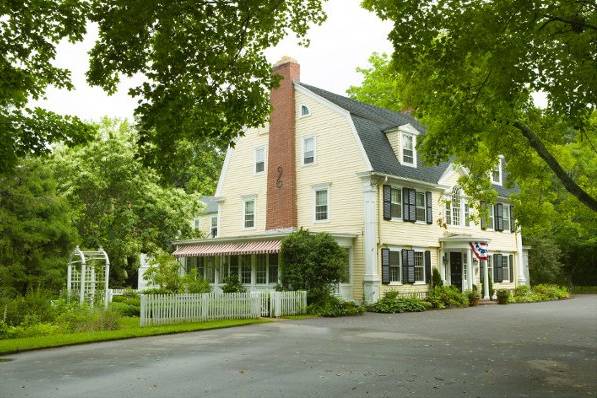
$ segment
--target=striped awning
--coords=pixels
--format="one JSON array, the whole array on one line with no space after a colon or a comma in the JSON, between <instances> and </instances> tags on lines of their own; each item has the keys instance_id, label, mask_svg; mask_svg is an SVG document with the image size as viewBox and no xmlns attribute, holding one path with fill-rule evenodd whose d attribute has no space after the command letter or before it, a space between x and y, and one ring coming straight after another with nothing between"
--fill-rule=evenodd
<instances>
[{"instance_id":1,"label":"striped awning","mask_svg":"<svg viewBox=\"0 0 597 398\"><path fill-rule=\"evenodd\" d=\"M183 245L179 246L173 254L178 257L210 256L221 255L234 255L257 254L279 253L281 241L277 240L267 240L265 241L233 242L223 242L213 243L209 242Z\"/></svg>"}]
</instances>

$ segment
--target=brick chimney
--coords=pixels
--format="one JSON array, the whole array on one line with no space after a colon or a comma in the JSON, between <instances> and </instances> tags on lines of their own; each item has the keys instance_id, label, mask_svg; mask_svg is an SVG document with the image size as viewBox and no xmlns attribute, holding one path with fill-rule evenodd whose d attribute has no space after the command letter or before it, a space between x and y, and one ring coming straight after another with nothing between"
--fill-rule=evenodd
<instances>
[{"instance_id":1,"label":"brick chimney","mask_svg":"<svg viewBox=\"0 0 597 398\"><path fill-rule=\"evenodd\" d=\"M282 79L278 87L271 90L271 98L272 112L270 118L268 156L266 230L297 227L296 186L295 121L296 110L293 82L300 80L300 65L292 58L285 56L273 66L273 73L280 75Z\"/></svg>"}]
</instances>

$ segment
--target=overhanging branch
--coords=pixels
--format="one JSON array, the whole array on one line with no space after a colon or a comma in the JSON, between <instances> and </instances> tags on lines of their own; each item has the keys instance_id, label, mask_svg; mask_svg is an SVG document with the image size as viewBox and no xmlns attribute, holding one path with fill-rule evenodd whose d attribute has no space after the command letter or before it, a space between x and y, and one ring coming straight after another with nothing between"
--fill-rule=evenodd
<instances>
[{"instance_id":1,"label":"overhanging branch","mask_svg":"<svg viewBox=\"0 0 597 398\"><path fill-rule=\"evenodd\" d=\"M580 201L592 210L597 212L597 200L592 197L575 182L543 144L540 139L530 128L520 121L514 121L513 126L520 130L523 135L528 141L530 145L551 169L562 183L568 192L575 196Z\"/></svg>"}]
</instances>

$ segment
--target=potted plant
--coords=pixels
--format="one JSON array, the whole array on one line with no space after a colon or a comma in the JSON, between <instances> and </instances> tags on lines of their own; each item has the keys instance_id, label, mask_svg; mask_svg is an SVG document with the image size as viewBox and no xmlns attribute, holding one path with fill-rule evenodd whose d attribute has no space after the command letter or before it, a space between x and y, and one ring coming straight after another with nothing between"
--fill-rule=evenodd
<instances>
[{"instance_id":1,"label":"potted plant","mask_svg":"<svg viewBox=\"0 0 597 398\"><path fill-rule=\"evenodd\" d=\"M481 297L480 293L476 290L478 289L474 289L467 292L468 302L469 300L469 306L476 306L479 304Z\"/></svg>"},{"instance_id":2,"label":"potted plant","mask_svg":"<svg viewBox=\"0 0 597 398\"><path fill-rule=\"evenodd\" d=\"M504 289L498 289L496 295L497 293L497 300L498 304L508 304L510 300L510 294L511 296L510 290Z\"/></svg>"}]
</instances>

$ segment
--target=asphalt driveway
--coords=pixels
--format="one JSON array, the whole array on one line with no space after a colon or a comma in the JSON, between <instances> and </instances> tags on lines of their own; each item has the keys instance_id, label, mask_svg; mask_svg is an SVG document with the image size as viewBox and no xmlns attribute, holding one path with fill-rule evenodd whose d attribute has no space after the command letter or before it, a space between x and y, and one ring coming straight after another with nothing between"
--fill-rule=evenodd
<instances>
[{"instance_id":1,"label":"asphalt driveway","mask_svg":"<svg viewBox=\"0 0 597 398\"><path fill-rule=\"evenodd\" d=\"M597 396L597 295L587 295L560 302L479 307L466 309L392 315L372 314L351 318L284 321L244 327L85 345L11 355L0 360L0 397L322 397L405 396L428 397L562 397Z\"/></svg>"}]
</instances>

